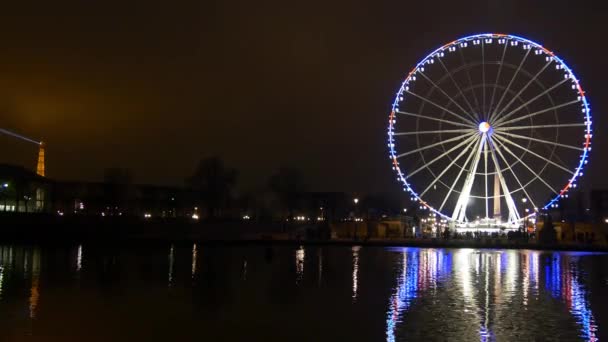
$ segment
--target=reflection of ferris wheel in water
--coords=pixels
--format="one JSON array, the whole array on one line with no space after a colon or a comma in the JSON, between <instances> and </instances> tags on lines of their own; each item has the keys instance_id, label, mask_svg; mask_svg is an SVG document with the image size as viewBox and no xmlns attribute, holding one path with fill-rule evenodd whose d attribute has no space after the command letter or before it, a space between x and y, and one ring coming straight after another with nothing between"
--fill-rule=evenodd
<instances>
[{"instance_id":1,"label":"reflection of ferris wheel in water","mask_svg":"<svg viewBox=\"0 0 608 342\"><path fill-rule=\"evenodd\" d=\"M398 92L389 118L388 141L391 162L405 191L425 209L432 211L443 219L459 224L483 221L489 225L517 226L525 216L534 215L538 210L556 207L560 197L567 197L569 189L577 186L576 181L581 175L591 147L591 119L589 106L578 80L569 67L552 52L532 41L516 36L500 34L481 34L462 38L442 46L423 59L408 75Z\"/></svg>"}]
</instances>

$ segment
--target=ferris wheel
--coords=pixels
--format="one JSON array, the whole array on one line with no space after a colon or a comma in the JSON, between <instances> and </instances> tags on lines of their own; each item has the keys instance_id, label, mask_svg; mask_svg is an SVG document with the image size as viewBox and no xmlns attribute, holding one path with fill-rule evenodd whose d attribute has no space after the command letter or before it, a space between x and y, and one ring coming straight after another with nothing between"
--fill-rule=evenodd
<instances>
[{"instance_id":1,"label":"ferris wheel","mask_svg":"<svg viewBox=\"0 0 608 342\"><path fill-rule=\"evenodd\" d=\"M460 224L482 222L515 227L526 217L534 215L540 210L557 207L560 198L567 197L570 188L576 188L591 149L591 116L588 102L576 76L563 60L539 44L521 37L502 34L479 34L458 39L440 47L421 60L408 74L398 91L389 117L388 134L389 156L398 181L420 207L443 220Z\"/></svg>"}]
</instances>

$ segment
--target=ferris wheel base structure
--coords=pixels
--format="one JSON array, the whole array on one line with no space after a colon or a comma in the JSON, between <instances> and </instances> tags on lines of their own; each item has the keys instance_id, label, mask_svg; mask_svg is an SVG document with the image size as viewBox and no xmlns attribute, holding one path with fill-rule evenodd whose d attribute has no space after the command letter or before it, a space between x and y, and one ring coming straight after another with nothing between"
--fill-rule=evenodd
<instances>
[{"instance_id":1,"label":"ferris wheel base structure","mask_svg":"<svg viewBox=\"0 0 608 342\"><path fill-rule=\"evenodd\" d=\"M448 225L451 231L454 231L460 233L472 232L495 233L506 233L512 231L517 231L521 229L525 222L517 223L501 221L501 219L493 218L483 218L470 222L463 223L452 221ZM533 217L529 219L531 223L535 223L534 214Z\"/></svg>"}]
</instances>

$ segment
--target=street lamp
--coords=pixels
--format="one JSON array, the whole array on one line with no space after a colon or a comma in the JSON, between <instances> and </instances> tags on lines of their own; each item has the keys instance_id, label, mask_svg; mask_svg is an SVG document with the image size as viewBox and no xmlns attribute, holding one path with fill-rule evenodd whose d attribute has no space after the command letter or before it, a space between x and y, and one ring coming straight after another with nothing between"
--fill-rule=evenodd
<instances>
[{"instance_id":1,"label":"street lamp","mask_svg":"<svg viewBox=\"0 0 608 342\"><path fill-rule=\"evenodd\" d=\"M354 206L354 210L355 220L359 217L357 217L358 215L358 208L357 204L359 203L359 199L358 198L354 198L353 200Z\"/></svg>"}]
</instances>

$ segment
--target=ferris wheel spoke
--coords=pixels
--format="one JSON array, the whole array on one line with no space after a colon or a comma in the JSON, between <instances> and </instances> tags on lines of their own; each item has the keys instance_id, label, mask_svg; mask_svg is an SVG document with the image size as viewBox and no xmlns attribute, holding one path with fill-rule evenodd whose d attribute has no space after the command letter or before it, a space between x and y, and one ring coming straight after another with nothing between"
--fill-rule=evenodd
<instances>
[{"instance_id":1,"label":"ferris wheel spoke","mask_svg":"<svg viewBox=\"0 0 608 342\"><path fill-rule=\"evenodd\" d=\"M480 142L478 146L474 151L474 155L470 168L459 196L456 205L452 214L452 219L457 221L462 222L466 219L466 208L468 204L470 198L470 194L473 184L477 170L480 158L481 153L484 145L487 139L487 134L483 133L481 137Z\"/></svg>"},{"instance_id":2,"label":"ferris wheel spoke","mask_svg":"<svg viewBox=\"0 0 608 342\"><path fill-rule=\"evenodd\" d=\"M506 111L513 103L538 77L552 62L554 60L550 59L549 60L543 67L542 67L540 71L535 74L518 92L502 109L498 110L498 107L497 110L498 116L502 112Z\"/></svg>"},{"instance_id":3,"label":"ferris wheel spoke","mask_svg":"<svg viewBox=\"0 0 608 342\"><path fill-rule=\"evenodd\" d=\"M497 157L495 151L491 148L490 150L492 159L494 163L501 187L503 190L504 195L507 205L509 213L508 220L511 222L517 222L520 218L520 217L516 209L516 207L510 192L503 174ZM508 167L506 163L505 167Z\"/></svg>"},{"instance_id":4,"label":"ferris wheel spoke","mask_svg":"<svg viewBox=\"0 0 608 342\"><path fill-rule=\"evenodd\" d=\"M480 110L480 114L481 113L485 112L486 98L485 76L485 39L482 39L481 43L481 47L482 67L482 106ZM483 118L483 114L481 114L482 116Z\"/></svg>"},{"instance_id":5,"label":"ferris wheel spoke","mask_svg":"<svg viewBox=\"0 0 608 342\"><path fill-rule=\"evenodd\" d=\"M426 98L410 91L406 89L406 92L428 103L433 105L438 108L458 118L464 122L467 122L474 126L476 125L475 122L470 120L470 119L456 113L438 104L433 101Z\"/></svg>"},{"instance_id":6,"label":"ferris wheel spoke","mask_svg":"<svg viewBox=\"0 0 608 342\"><path fill-rule=\"evenodd\" d=\"M530 200L533 206L533 207L537 208L537 206L534 201L532 197L530 196L526 190L524 185L521 182L513 170L512 166L508 166L508 168L511 173L524 193ZM491 135L489 139L493 147L501 158L504 161L505 165L509 165L509 163L505 157L502 152L498 147L492 140L492 139Z\"/></svg>"},{"instance_id":7,"label":"ferris wheel spoke","mask_svg":"<svg viewBox=\"0 0 608 342\"><path fill-rule=\"evenodd\" d=\"M418 73L423 76L429 83L431 83L433 87L437 88L444 96L458 107L463 113L467 114L467 116L473 120L475 120L475 118L469 113L459 104L448 94L434 82L422 72Z\"/></svg>"},{"instance_id":8,"label":"ferris wheel spoke","mask_svg":"<svg viewBox=\"0 0 608 342\"><path fill-rule=\"evenodd\" d=\"M548 108L531 113L526 115L509 120L500 122L500 124L494 124L495 130L499 129L497 128L502 128L504 125L509 124L530 118L541 114L555 110L580 102L579 99L575 100L564 103Z\"/></svg>"},{"instance_id":9,"label":"ferris wheel spoke","mask_svg":"<svg viewBox=\"0 0 608 342\"><path fill-rule=\"evenodd\" d=\"M520 139L523 139L542 143L556 146L560 147L567 148L579 151L584 151L585 149L581 147L564 144L559 143L547 140L540 139L522 135L513 133L509 133L501 131L494 132L498 134L502 137L504 135Z\"/></svg>"},{"instance_id":10,"label":"ferris wheel spoke","mask_svg":"<svg viewBox=\"0 0 608 342\"><path fill-rule=\"evenodd\" d=\"M438 182L442 176L467 152L468 148L469 149L475 144L475 140L473 140L463 149L441 173L437 176L435 178L424 190L422 193L420 193L419 197L422 197L432 186L436 184L437 180Z\"/></svg>"},{"instance_id":11,"label":"ferris wheel spoke","mask_svg":"<svg viewBox=\"0 0 608 342\"><path fill-rule=\"evenodd\" d=\"M534 152L529 149L524 147L501 135L496 135L495 133L495 138L499 141L503 141L508 143L537 157L558 168L574 176L574 172L573 172L567 168L539 154Z\"/></svg>"},{"instance_id":12,"label":"ferris wheel spoke","mask_svg":"<svg viewBox=\"0 0 608 342\"><path fill-rule=\"evenodd\" d=\"M393 134L396 136L419 135L424 134L442 134L463 133L468 133L475 132L471 129L453 129L449 130L440 130L424 131L402 132L397 132Z\"/></svg>"},{"instance_id":13,"label":"ferris wheel spoke","mask_svg":"<svg viewBox=\"0 0 608 342\"><path fill-rule=\"evenodd\" d=\"M465 70L469 84L473 97L475 104L479 111L481 110L480 108L478 99L473 87L473 84L470 72L469 73L469 68L465 67ZM458 49L461 61L462 61L462 65L465 66L467 65L464 59L464 55L462 51L462 49ZM475 113L475 111L472 112Z\"/></svg>"},{"instance_id":14,"label":"ferris wheel spoke","mask_svg":"<svg viewBox=\"0 0 608 342\"><path fill-rule=\"evenodd\" d=\"M542 92L538 95L529 100L522 104L518 107L510 112L498 118L494 125L496 126L501 124L505 120L512 115L536 100L541 97L545 95L551 91L564 83L569 80L568 78L564 78L559 82Z\"/></svg>"},{"instance_id":15,"label":"ferris wheel spoke","mask_svg":"<svg viewBox=\"0 0 608 342\"><path fill-rule=\"evenodd\" d=\"M495 141L511 155L517 160L527 169L531 172L534 177L534 179L538 179L549 189L555 194L559 194L560 193L556 190L543 179L537 171L535 171L530 167L518 156L507 147L498 137L494 136L493 139Z\"/></svg>"},{"instance_id":16,"label":"ferris wheel spoke","mask_svg":"<svg viewBox=\"0 0 608 342\"><path fill-rule=\"evenodd\" d=\"M462 167L459 172L457 176L454 180L450 187L450 188L441 205L439 209L437 210L441 211L454 189L456 185L464 171L464 167ZM463 165L467 165L471 159L475 154L476 150L472 148L472 152L469 155L465 161ZM478 138L474 141L477 141L482 138Z\"/></svg>"},{"instance_id":17,"label":"ferris wheel spoke","mask_svg":"<svg viewBox=\"0 0 608 342\"><path fill-rule=\"evenodd\" d=\"M485 219L489 218L488 194L488 144L487 140L484 145L484 168L485 188Z\"/></svg>"},{"instance_id":18,"label":"ferris wheel spoke","mask_svg":"<svg viewBox=\"0 0 608 342\"><path fill-rule=\"evenodd\" d=\"M575 127L583 127L588 126L584 123L569 123L565 124L561 124L539 125L517 126L507 127L501 126L501 127L494 129L494 131L499 132L518 130L531 129L548 128L552 128Z\"/></svg>"},{"instance_id":19,"label":"ferris wheel spoke","mask_svg":"<svg viewBox=\"0 0 608 342\"><path fill-rule=\"evenodd\" d=\"M490 110L492 110L492 105L493 107L494 100L500 77L504 61L504 59L506 52L508 44L505 42L497 74L495 84L492 91L492 95L490 100L490 104L488 108ZM485 117L487 122L488 119L489 121L489 117Z\"/></svg>"},{"instance_id":20,"label":"ferris wheel spoke","mask_svg":"<svg viewBox=\"0 0 608 342\"><path fill-rule=\"evenodd\" d=\"M477 137L474 135L454 146L448 150L417 169L406 176L406 179L410 178L422 170L428 167L436 162L441 159L444 158L457 149L470 142L470 141L475 139Z\"/></svg>"},{"instance_id":21,"label":"ferris wheel spoke","mask_svg":"<svg viewBox=\"0 0 608 342\"><path fill-rule=\"evenodd\" d=\"M458 91L460 96L462 97L467 104L470 109L470 113L475 113L475 110L471 104L468 99L464 94L461 87L458 84L452 75L452 74L447 68L441 59L439 58L438 60L441 65L447 74Z\"/></svg>"},{"instance_id":22,"label":"ferris wheel spoke","mask_svg":"<svg viewBox=\"0 0 608 342\"><path fill-rule=\"evenodd\" d=\"M396 158L400 158L409 155L413 154L445 144L449 142L461 140L474 134L473 132L471 133L460 136L455 137L434 143L430 145L424 146L420 148L403 153L398 155Z\"/></svg>"},{"instance_id":23,"label":"ferris wheel spoke","mask_svg":"<svg viewBox=\"0 0 608 342\"><path fill-rule=\"evenodd\" d=\"M528 50L527 51L527 52L522 59L511 79L499 100L495 108L492 112L489 117L489 121L491 121L497 113L497 109L499 108L503 101L506 94L508 93L511 86L517 76L528 56L531 50L532 49Z\"/></svg>"},{"instance_id":24,"label":"ferris wheel spoke","mask_svg":"<svg viewBox=\"0 0 608 342\"><path fill-rule=\"evenodd\" d=\"M396 111L397 114L400 114L414 117L426 119L434 121L446 123L457 126L466 127L471 127L471 125L443 119L441 119L429 116L422 115L420 114L401 111Z\"/></svg>"},{"instance_id":25,"label":"ferris wheel spoke","mask_svg":"<svg viewBox=\"0 0 608 342\"><path fill-rule=\"evenodd\" d=\"M522 150L529 153L534 156L541 159L554 166L574 176L574 172L573 172L564 166L557 163L552 160L545 157L527 148L526 148L519 144L501 135L496 135L495 133L494 137L495 135L496 140L505 142Z\"/></svg>"}]
</instances>

